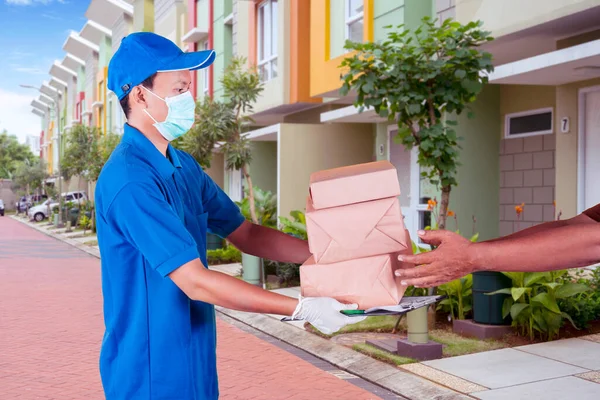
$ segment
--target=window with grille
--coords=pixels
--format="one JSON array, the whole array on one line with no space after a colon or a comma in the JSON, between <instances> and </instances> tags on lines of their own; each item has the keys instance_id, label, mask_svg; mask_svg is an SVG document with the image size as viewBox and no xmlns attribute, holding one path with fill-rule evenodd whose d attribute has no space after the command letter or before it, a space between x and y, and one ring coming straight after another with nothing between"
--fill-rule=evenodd
<instances>
[{"instance_id":1,"label":"window with grille","mask_svg":"<svg viewBox=\"0 0 600 400\"><path fill-rule=\"evenodd\" d=\"M362 42L363 40L364 21L363 0L346 0L346 39L355 42Z\"/></svg>"},{"instance_id":2,"label":"window with grille","mask_svg":"<svg viewBox=\"0 0 600 400\"><path fill-rule=\"evenodd\" d=\"M278 4L277 0L265 0L258 7L257 34L257 64L259 73L262 81L265 82L277 77L278 73L277 68L278 22L277 18L278 14Z\"/></svg>"}]
</instances>

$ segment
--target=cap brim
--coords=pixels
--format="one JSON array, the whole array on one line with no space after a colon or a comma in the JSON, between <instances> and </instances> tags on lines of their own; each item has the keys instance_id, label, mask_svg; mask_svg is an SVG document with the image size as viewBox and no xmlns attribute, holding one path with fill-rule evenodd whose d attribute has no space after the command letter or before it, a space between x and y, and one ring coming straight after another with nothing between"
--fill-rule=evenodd
<instances>
[{"instance_id":1,"label":"cap brim","mask_svg":"<svg viewBox=\"0 0 600 400\"><path fill-rule=\"evenodd\" d=\"M197 70L209 67L214 61L216 57L216 54L214 50L202 50L204 51L190 52L183 53L170 62L163 68L162 68L156 72L167 72L187 70Z\"/></svg>"}]
</instances>

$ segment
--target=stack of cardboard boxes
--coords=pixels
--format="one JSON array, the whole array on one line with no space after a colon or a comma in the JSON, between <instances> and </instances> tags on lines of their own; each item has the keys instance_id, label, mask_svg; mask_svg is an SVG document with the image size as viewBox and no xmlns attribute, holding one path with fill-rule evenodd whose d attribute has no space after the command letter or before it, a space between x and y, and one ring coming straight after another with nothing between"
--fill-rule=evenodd
<instances>
[{"instance_id":1,"label":"stack of cardboard boxes","mask_svg":"<svg viewBox=\"0 0 600 400\"><path fill-rule=\"evenodd\" d=\"M400 190L396 169L388 160L321 171L311 175L306 217L309 245L312 257L303 264L300 269L302 295L307 297L328 296L345 303L357 303L360 309L399 304L405 290L393 272L401 266L397 255L412 253L412 246L408 232L404 226L398 198Z\"/></svg>"}]
</instances>

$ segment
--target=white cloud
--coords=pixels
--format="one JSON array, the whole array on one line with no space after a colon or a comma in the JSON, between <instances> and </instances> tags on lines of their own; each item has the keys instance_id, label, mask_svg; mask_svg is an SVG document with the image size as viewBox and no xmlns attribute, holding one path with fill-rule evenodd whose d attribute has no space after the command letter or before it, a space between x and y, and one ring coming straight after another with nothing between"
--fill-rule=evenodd
<instances>
[{"instance_id":1,"label":"white cloud","mask_svg":"<svg viewBox=\"0 0 600 400\"><path fill-rule=\"evenodd\" d=\"M53 0L5 0L5 3L9 5L23 6L27 6L35 4L44 4L44 5L52 3ZM65 0L58 0L59 3L65 4Z\"/></svg>"},{"instance_id":2,"label":"white cloud","mask_svg":"<svg viewBox=\"0 0 600 400\"><path fill-rule=\"evenodd\" d=\"M31 112L32 108L30 104L35 96L33 90L31 95L25 95L0 89L0 131L6 129L9 134L13 134L18 137L20 142L24 143L27 135L39 135L41 130L41 122L40 117Z\"/></svg>"},{"instance_id":3,"label":"white cloud","mask_svg":"<svg viewBox=\"0 0 600 400\"><path fill-rule=\"evenodd\" d=\"M47 75L48 73L49 72L36 67L30 67L12 64L11 66L14 71L24 73L35 75Z\"/></svg>"}]
</instances>

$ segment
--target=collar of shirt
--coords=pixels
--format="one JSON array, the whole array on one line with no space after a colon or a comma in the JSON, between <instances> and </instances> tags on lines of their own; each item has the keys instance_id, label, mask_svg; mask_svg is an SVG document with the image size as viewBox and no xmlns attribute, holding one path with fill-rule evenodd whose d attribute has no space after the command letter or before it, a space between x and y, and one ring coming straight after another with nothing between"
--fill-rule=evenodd
<instances>
[{"instance_id":1,"label":"collar of shirt","mask_svg":"<svg viewBox=\"0 0 600 400\"><path fill-rule=\"evenodd\" d=\"M125 123L122 141L127 143L138 149L149 162L165 179L172 177L175 171L175 168L181 168L182 166L179 157L170 143L167 148L167 153L168 157L165 157L150 140L137 129Z\"/></svg>"}]
</instances>

